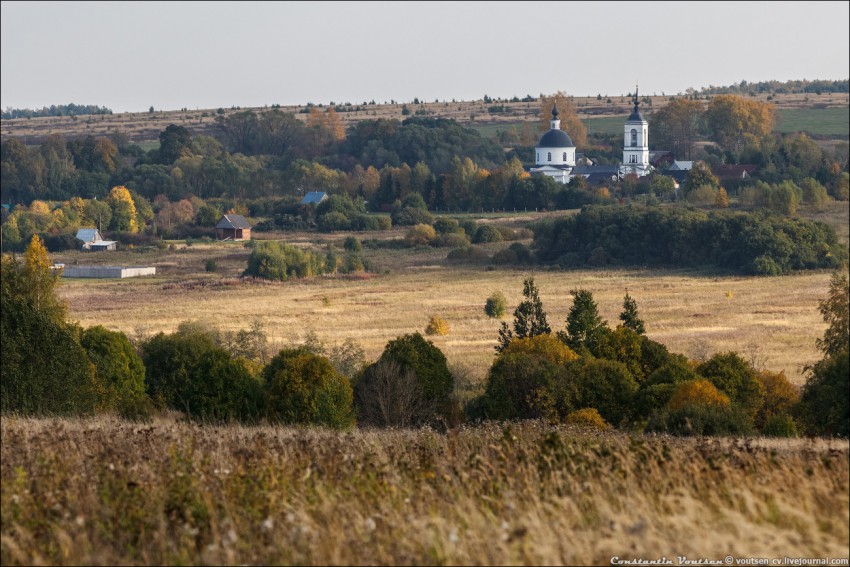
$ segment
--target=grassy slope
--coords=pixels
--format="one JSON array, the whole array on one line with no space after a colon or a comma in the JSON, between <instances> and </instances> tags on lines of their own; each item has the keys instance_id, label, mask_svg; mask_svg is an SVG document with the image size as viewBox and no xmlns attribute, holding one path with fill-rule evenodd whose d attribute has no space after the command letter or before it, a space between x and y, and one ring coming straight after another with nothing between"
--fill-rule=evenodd
<instances>
[{"instance_id":1,"label":"grassy slope","mask_svg":"<svg viewBox=\"0 0 850 567\"><path fill-rule=\"evenodd\" d=\"M197 426L160 418L147 425L108 420L38 420L5 417L2 422L2 540L0 556L3 565L73 564L609 564L611 556L652 558L681 556L721 559L728 553L740 557L848 557L848 441L680 439L595 433L532 422L459 429L444 435L430 430L333 432L302 428Z\"/></svg>"}]
</instances>

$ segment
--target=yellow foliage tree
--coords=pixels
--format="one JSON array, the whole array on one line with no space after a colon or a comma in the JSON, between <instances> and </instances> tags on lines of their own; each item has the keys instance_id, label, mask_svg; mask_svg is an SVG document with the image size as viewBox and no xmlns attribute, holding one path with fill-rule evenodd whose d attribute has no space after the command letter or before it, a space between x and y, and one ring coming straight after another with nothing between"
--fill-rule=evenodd
<instances>
[{"instance_id":1,"label":"yellow foliage tree","mask_svg":"<svg viewBox=\"0 0 850 567\"><path fill-rule=\"evenodd\" d=\"M776 113L775 106L771 103L752 100L736 95L717 95L710 102L704 114L704 118L712 139L726 149L740 149L745 143L754 143L770 134L776 119Z\"/></svg>"},{"instance_id":2,"label":"yellow foliage tree","mask_svg":"<svg viewBox=\"0 0 850 567\"><path fill-rule=\"evenodd\" d=\"M113 212L110 228L121 231L132 232L137 232L138 228L137 223L137 212L135 203L128 189L123 186L117 186L112 188L106 200L111 207Z\"/></svg>"},{"instance_id":3,"label":"yellow foliage tree","mask_svg":"<svg viewBox=\"0 0 850 567\"><path fill-rule=\"evenodd\" d=\"M18 290L27 297L35 309L49 315L55 322L63 322L66 314L66 306L63 301L57 298L54 289L58 282L61 272L52 270L52 264L47 251L42 241L38 235L34 235L24 254L22 274L26 283L26 289Z\"/></svg>"},{"instance_id":4,"label":"yellow foliage tree","mask_svg":"<svg viewBox=\"0 0 850 567\"><path fill-rule=\"evenodd\" d=\"M540 97L540 109L539 122L541 131L545 131L549 129L552 116L553 105L557 105L560 122L560 129L567 132L576 147L584 147L587 143L587 129L583 121L578 117L576 107L572 98L562 91L559 91L552 95Z\"/></svg>"},{"instance_id":5,"label":"yellow foliage tree","mask_svg":"<svg viewBox=\"0 0 850 567\"><path fill-rule=\"evenodd\" d=\"M681 383L676 389L666 407L673 412L683 408L697 405L723 407L727 407L731 404L729 397L722 393L710 382L704 379L698 379Z\"/></svg>"},{"instance_id":6,"label":"yellow foliage tree","mask_svg":"<svg viewBox=\"0 0 850 567\"><path fill-rule=\"evenodd\" d=\"M792 409L800 399L800 389L789 381L783 371L776 373L768 371L762 371L757 376L765 391L764 403L756 416L755 422L758 427L762 427L768 418L774 415L789 415Z\"/></svg>"},{"instance_id":7,"label":"yellow foliage tree","mask_svg":"<svg viewBox=\"0 0 850 567\"><path fill-rule=\"evenodd\" d=\"M730 201L727 193L724 187L720 187L716 195L715 201L715 205L722 208L728 208L730 205Z\"/></svg>"},{"instance_id":8,"label":"yellow foliage tree","mask_svg":"<svg viewBox=\"0 0 850 567\"><path fill-rule=\"evenodd\" d=\"M430 319L428 324L425 329L426 335L436 335L441 336L446 335L450 332L450 328L447 322L441 317L437 315L433 315Z\"/></svg>"},{"instance_id":9,"label":"yellow foliage tree","mask_svg":"<svg viewBox=\"0 0 850 567\"><path fill-rule=\"evenodd\" d=\"M38 200L34 200L30 205L29 209L31 213L46 215L50 215L50 207L46 202Z\"/></svg>"},{"instance_id":10,"label":"yellow foliage tree","mask_svg":"<svg viewBox=\"0 0 850 567\"><path fill-rule=\"evenodd\" d=\"M514 354L528 354L535 355L554 363L562 364L579 359L578 355L555 336L549 333L545 333L529 338L514 338L500 354L499 356L503 357Z\"/></svg>"}]
</instances>

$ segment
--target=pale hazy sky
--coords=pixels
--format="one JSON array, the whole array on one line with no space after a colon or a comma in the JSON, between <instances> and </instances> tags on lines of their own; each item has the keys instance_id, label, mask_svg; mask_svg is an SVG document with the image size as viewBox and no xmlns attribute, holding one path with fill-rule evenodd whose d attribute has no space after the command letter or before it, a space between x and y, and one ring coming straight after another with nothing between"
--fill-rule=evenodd
<instances>
[{"instance_id":1,"label":"pale hazy sky","mask_svg":"<svg viewBox=\"0 0 850 567\"><path fill-rule=\"evenodd\" d=\"M691 88L775 79L846 79L850 73L850 2L214 2L2 2L0 107L31 108L68 103L105 105L117 112L165 109L341 102L473 99L548 94L561 90L576 96L628 93L639 81L641 92L674 94Z\"/></svg>"}]
</instances>

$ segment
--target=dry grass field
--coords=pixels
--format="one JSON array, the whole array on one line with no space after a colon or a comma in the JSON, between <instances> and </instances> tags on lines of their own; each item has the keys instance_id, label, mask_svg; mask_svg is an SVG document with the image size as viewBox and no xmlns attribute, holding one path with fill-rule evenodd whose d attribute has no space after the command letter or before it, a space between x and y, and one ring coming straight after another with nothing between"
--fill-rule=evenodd
<instances>
[{"instance_id":1,"label":"dry grass field","mask_svg":"<svg viewBox=\"0 0 850 567\"><path fill-rule=\"evenodd\" d=\"M850 533L849 453L848 441L792 440L683 439L604 433L528 422L455 429L443 435L430 430L364 430L342 433L317 429L196 425L161 417L148 424L135 424L104 417L93 420L29 419L5 416L0 424L2 496L0 559L3 565L134 565L241 564L454 565L462 564L609 565L612 558L655 560L663 556L721 561L728 555L739 558L847 558Z\"/></svg>"},{"instance_id":2,"label":"dry grass field","mask_svg":"<svg viewBox=\"0 0 850 567\"><path fill-rule=\"evenodd\" d=\"M217 109L188 109L130 113L118 113L111 115L71 117L46 117L3 120L0 124L0 138L17 137L29 145L40 144L49 134L60 133L69 139L88 135L101 136L120 131L127 135L131 142L158 141L158 134L170 124L184 125L194 135L211 133L216 127ZM497 102L486 103L482 100L470 101L424 101L418 106L407 100L407 107L414 113L418 111L424 116L448 118L465 125L508 124L526 121L534 122L538 119L539 107L537 102ZM405 103L386 104L378 100L376 105L363 105L363 101L335 101L337 112L346 126L362 120L385 118L402 120L407 117L402 113ZM597 100L596 96L573 97L580 118L627 116L631 110L631 103L625 95L603 94L603 100ZM825 93L820 95L793 94L775 95L772 101L778 110L807 109L846 108L850 102L847 93ZM292 113L301 120L306 120L305 106L281 106L282 111ZM644 107L654 109L662 108L670 97L655 95L650 97L652 104ZM224 116L249 109L222 108ZM491 106L503 106L506 111L497 113L488 112ZM251 109L260 112L271 110L267 107ZM753 99L766 101L768 94ZM312 101L327 106L329 101Z\"/></svg>"},{"instance_id":3,"label":"dry grass field","mask_svg":"<svg viewBox=\"0 0 850 567\"><path fill-rule=\"evenodd\" d=\"M370 361L377 358L388 341L408 332L423 332L432 314L442 316L451 327L448 335L430 337L454 366L462 368L476 383L482 381L493 359L500 321L486 317L483 308L488 295L501 290L508 300L508 319L521 299L523 278L533 274L552 328L562 329L571 303L570 290L579 287L592 291L603 318L615 327L626 291L635 298L651 339L662 342L671 350L697 359L733 349L763 368L784 372L794 383L804 383L803 367L821 358L814 344L826 328L817 307L828 291L829 272L812 272L768 278L712 274L695 270L614 269L551 271L447 263L447 249L368 249L364 253L379 273L317 278L279 283L239 280L250 251L239 243L177 243L175 251L96 253L69 252L53 255L55 262L89 264L156 265L156 277L119 280L66 279L59 287L59 294L68 301L70 318L85 327L100 325L135 336L174 331L179 323L192 319L223 330L245 329L259 319L275 346L301 342L310 331L329 347L351 338L360 343ZM279 238L286 242L319 249L331 241L340 251L345 234L287 233L258 233L259 238ZM848 216L846 202L821 215L839 220ZM403 228L376 235L383 239L403 236ZM218 272L204 272L206 259L216 259ZM509 244L488 244L491 253ZM529 220L529 216L510 219L516 225Z\"/></svg>"}]
</instances>

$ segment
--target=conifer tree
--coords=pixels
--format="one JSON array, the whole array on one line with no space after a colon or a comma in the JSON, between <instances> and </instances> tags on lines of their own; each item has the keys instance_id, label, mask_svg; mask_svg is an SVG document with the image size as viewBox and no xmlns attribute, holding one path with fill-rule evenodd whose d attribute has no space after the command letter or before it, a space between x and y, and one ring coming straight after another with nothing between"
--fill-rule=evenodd
<instances>
[{"instance_id":1,"label":"conifer tree","mask_svg":"<svg viewBox=\"0 0 850 567\"><path fill-rule=\"evenodd\" d=\"M607 327L607 321L603 321L599 315L597 306L590 291L579 289L569 291L574 298L573 304L569 311L566 323L566 332L559 332L560 338L571 348L576 351L584 347L590 348L597 335Z\"/></svg>"},{"instance_id":2,"label":"conifer tree","mask_svg":"<svg viewBox=\"0 0 850 567\"><path fill-rule=\"evenodd\" d=\"M502 322L499 334L499 344L494 348L500 353L506 348L513 338L531 338L539 335L551 333L537 288L534 283L533 276L524 280L523 289L524 299L514 312L513 332L506 322Z\"/></svg>"},{"instance_id":3,"label":"conifer tree","mask_svg":"<svg viewBox=\"0 0 850 567\"><path fill-rule=\"evenodd\" d=\"M636 301L627 293L624 298L623 310L619 317L622 322L623 320L623 326L632 330L639 334L644 335L645 333L645 326L643 320L639 318Z\"/></svg>"}]
</instances>

